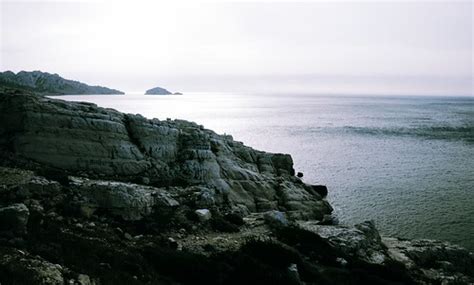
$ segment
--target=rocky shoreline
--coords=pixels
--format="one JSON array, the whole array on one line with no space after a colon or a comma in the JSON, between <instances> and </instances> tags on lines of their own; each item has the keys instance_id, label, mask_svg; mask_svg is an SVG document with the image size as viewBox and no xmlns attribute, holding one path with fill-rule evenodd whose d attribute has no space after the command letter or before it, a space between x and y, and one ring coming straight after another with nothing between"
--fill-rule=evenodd
<instances>
[{"instance_id":1,"label":"rocky shoreline","mask_svg":"<svg viewBox=\"0 0 474 285\"><path fill-rule=\"evenodd\" d=\"M295 175L291 156L257 151L227 136L219 135L194 123L180 120L150 120L138 115L125 114L88 103L76 103L36 96L4 93L0 97L0 284L346 284L474 284L474 254L464 249L445 242L426 240L406 240L380 236L373 222L367 221L354 226L335 225L331 215L332 209L325 197L327 189L320 185L308 185Z\"/></svg>"}]
</instances>

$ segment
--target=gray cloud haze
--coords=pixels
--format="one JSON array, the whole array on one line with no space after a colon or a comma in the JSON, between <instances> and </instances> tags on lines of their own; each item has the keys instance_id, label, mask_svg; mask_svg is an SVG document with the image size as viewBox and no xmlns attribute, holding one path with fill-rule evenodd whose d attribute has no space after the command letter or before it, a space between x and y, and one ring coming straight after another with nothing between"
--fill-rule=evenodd
<instances>
[{"instance_id":1,"label":"gray cloud haze","mask_svg":"<svg viewBox=\"0 0 474 285\"><path fill-rule=\"evenodd\" d=\"M416 1L390 2L219 2L158 1L84 2L2 1L0 5L1 25L1 41L0 70L39 70L58 73L64 77L95 84L105 85L127 91L141 91L157 85L184 91L277 91L350 93L472 95L473 60L472 55L472 1L453 1L437 2Z\"/></svg>"}]
</instances>

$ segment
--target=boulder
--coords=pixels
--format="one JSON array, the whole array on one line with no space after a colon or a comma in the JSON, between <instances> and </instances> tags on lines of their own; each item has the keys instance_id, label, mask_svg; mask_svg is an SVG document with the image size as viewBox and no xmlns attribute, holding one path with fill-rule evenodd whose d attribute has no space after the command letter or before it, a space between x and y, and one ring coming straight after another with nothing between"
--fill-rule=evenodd
<instances>
[{"instance_id":1,"label":"boulder","mask_svg":"<svg viewBox=\"0 0 474 285\"><path fill-rule=\"evenodd\" d=\"M284 181L278 185L278 190L277 194L279 197L279 205L285 209L290 218L295 219L313 219L322 220L325 214L329 214L332 212L332 208L327 201L323 200L318 194L314 194L309 191L302 185L288 181Z\"/></svg>"},{"instance_id":2,"label":"boulder","mask_svg":"<svg viewBox=\"0 0 474 285\"><path fill-rule=\"evenodd\" d=\"M91 280L89 276L84 274L79 274L77 278L77 283L78 281L79 285L92 285L96 283L91 282Z\"/></svg>"},{"instance_id":3,"label":"boulder","mask_svg":"<svg viewBox=\"0 0 474 285\"><path fill-rule=\"evenodd\" d=\"M311 185L312 189L322 197L326 197L328 194L328 190L326 186L324 185Z\"/></svg>"},{"instance_id":4,"label":"boulder","mask_svg":"<svg viewBox=\"0 0 474 285\"><path fill-rule=\"evenodd\" d=\"M194 211L197 217L200 222L205 222L211 219L212 217L212 216L211 212L207 209L198 209Z\"/></svg>"}]
</instances>

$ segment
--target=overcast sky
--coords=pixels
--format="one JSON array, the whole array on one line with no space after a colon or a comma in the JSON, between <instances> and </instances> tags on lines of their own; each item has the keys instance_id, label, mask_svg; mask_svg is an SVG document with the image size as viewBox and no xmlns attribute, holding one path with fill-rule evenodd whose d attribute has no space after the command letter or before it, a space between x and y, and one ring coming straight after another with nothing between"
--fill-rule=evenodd
<instances>
[{"instance_id":1,"label":"overcast sky","mask_svg":"<svg viewBox=\"0 0 474 285\"><path fill-rule=\"evenodd\" d=\"M64 77L120 89L126 91L142 91L158 85L176 91L238 91L400 94L473 95L472 19L473 7L471 1L455 1L343 2L339 1L293 2L233 2L161 1L81 2L7 1L1 0L0 70L41 70L59 74Z\"/></svg>"}]
</instances>

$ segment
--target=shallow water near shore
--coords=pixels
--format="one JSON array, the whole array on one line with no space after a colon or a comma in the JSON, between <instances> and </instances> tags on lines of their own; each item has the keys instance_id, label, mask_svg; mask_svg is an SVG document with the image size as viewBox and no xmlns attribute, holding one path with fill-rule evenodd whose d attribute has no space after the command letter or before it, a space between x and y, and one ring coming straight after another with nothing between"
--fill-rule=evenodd
<instances>
[{"instance_id":1,"label":"shallow water near shore","mask_svg":"<svg viewBox=\"0 0 474 285\"><path fill-rule=\"evenodd\" d=\"M419 97L291 95L194 93L180 96L152 96L136 95L106 96L102 95L62 96L55 98L73 101L86 101L128 113L138 113L149 118L176 118L194 121L221 134L231 134L235 139L260 150L275 152L289 153L293 156L296 171L304 172L304 182L327 185L330 192L329 199L340 222L352 224L373 218L382 234L407 238L423 238L448 240L474 250L474 164L474 97Z\"/></svg>"}]
</instances>

